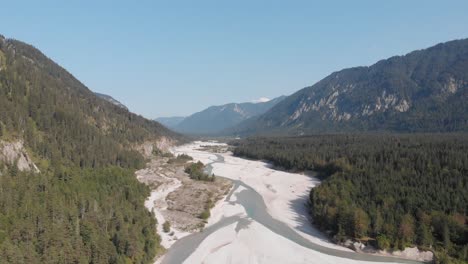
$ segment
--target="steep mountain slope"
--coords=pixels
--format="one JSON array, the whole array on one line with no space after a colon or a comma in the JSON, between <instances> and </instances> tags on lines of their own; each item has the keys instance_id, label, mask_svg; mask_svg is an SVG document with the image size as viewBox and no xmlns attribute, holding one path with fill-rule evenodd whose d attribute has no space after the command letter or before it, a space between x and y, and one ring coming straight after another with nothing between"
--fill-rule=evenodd
<instances>
[{"instance_id":1,"label":"steep mountain slope","mask_svg":"<svg viewBox=\"0 0 468 264\"><path fill-rule=\"evenodd\" d=\"M346 131L370 131L383 130L413 132L418 131L468 131L468 39L447 42L424 50L415 51L403 56L398 56L380 61L369 67L359 67L341 70L332 74L310 87L305 88L290 96L253 122L243 124L235 129L233 133L243 134L264 133L289 133L293 134Z\"/></svg>"},{"instance_id":2,"label":"steep mountain slope","mask_svg":"<svg viewBox=\"0 0 468 264\"><path fill-rule=\"evenodd\" d=\"M174 117L162 117L154 119L156 121L167 127L172 129L173 128L180 124L185 118L186 117L176 116Z\"/></svg>"},{"instance_id":3,"label":"steep mountain slope","mask_svg":"<svg viewBox=\"0 0 468 264\"><path fill-rule=\"evenodd\" d=\"M252 117L260 115L264 113L286 97L282 96L266 102L252 103L232 103L219 106L212 106L202 111L185 118L182 122L173 128L179 132L191 134L215 134L229 127L235 126L237 124Z\"/></svg>"},{"instance_id":4,"label":"steep mountain slope","mask_svg":"<svg viewBox=\"0 0 468 264\"><path fill-rule=\"evenodd\" d=\"M99 97L109 102L126 110L128 110L128 108L123 104L119 101L108 95L100 93L95 92L94 94Z\"/></svg>"},{"instance_id":5,"label":"steep mountain slope","mask_svg":"<svg viewBox=\"0 0 468 264\"><path fill-rule=\"evenodd\" d=\"M147 120L98 97L70 74L32 46L0 36L0 149L4 158L0 159L0 260L7 263L149 263L154 257L159 245L159 239L156 234L154 216L144 208L144 202L150 190L136 180L133 172L144 164L144 157L135 150L138 145L179 140L180 136L168 130L157 122Z\"/></svg>"}]
</instances>

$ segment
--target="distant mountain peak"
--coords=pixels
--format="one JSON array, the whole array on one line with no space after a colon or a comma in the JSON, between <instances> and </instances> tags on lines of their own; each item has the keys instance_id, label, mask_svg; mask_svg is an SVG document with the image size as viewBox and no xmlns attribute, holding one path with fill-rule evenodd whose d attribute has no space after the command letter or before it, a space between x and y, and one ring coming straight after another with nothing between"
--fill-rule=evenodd
<instances>
[{"instance_id":1,"label":"distant mountain peak","mask_svg":"<svg viewBox=\"0 0 468 264\"><path fill-rule=\"evenodd\" d=\"M156 121L162 124L168 128L172 129L182 122L185 118L184 116L174 116L170 117L160 117L153 120Z\"/></svg>"},{"instance_id":2,"label":"distant mountain peak","mask_svg":"<svg viewBox=\"0 0 468 264\"><path fill-rule=\"evenodd\" d=\"M221 132L227 128L232 127L250 118L263 114L279 102L286 97L282 96L271 100L265 98L261 98L263 102L230 103L216 106L211 106L201 111L184 118L177 117L175 118L159 118L155 120L160 122L170 128L182 133L202 135L215 135Z\"/></svg>"}]
</instances>

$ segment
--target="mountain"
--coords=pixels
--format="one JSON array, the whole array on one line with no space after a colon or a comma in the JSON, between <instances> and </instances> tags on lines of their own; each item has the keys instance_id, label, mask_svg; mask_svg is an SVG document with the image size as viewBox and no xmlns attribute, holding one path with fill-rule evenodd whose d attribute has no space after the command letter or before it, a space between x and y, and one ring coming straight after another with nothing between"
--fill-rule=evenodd
<instances>
[{"instance_id":1,"label":"mountain","mask_svg":"<svg viewBox=\"0 0 468 264\"><path fill-rule=\"evenodd\" d=\"M177 116L175 117L162 117L154 119L156 121L162 124L167 127L172 129L181 123L185 118L186 117Z\"/></svg>"},{"instance_id":2,"label":"mountain","mask_svg":"<svg viewBox=\"0 0 468 264\"><path fill-rule=\"evenodd\" d=\"M403 56L396 56L379 62L369 67L356 67L335 72L313 85L296 92L253 121L243 123L231 130L233 134L246 135L259 133L282 134L294 134L357 131L372 131L425 132L468 131L468 39L452 41L434 46L427 49L415 51Z\"/></svg>"},{"instance_id":3,"label":"mountain","mask_svg":"<svg viewBox=\"0 0 468 264\"><path fill-rule=\"evenodd\" d=\"M123 104L117 100L112 97L108 95L95 92L94 94L100 98L101 98L109 102L126 110L128 110L128 108Z\"/></svg>"},{"instance_id":4,"label":"mountain","mask_svg":"<svg viewBox=\"0 0 468 264\"><path fill-rule=\"evenodd\" d=\"M282 96L265 102L251 103L252 102L244 103L233 103L217 106L212 106L200 112L198 112L187 117L177 125L172 128L176 131L187 134L210 135L216 134L227 128L234 126L245 120L264 113L284 99L286 96Z\"/></svg>"},{"instance_id":5,"label":"mountain","mask_svg":"<svg viewBox=\"0 0 468 264\"><path fill-rule=\"evenodd\" d=\"M0 237L0 258L3 263L150 263L160 247L160 239L156 233L154 215L144 207L144 201L149 195L149 188L137 181L134 172L145 164L145 158L137 151L139 146L156 146L160 142L174 142L184 139L156 122L148 120L98 97L72 75L32 46L13 39L7 39L0 35Z\"/></svg>"}]
</instances>

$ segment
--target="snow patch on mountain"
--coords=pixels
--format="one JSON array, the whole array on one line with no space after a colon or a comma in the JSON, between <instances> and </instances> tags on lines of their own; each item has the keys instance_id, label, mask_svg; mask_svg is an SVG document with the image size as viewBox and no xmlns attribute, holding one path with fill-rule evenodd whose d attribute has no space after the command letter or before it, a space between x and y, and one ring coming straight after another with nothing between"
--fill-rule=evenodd
<instances>
[{"instance_id":1,"label":"snow patch on mountain","mask_svg":"<svg viewBox=\"0 0 468 264\"><path fill-rule=\"evenodd\" d=\"M266 97L260 97L260 98L252 100L253 103L261 103L268 102L272 99L270 99Z\"/></svg>"}]
</instances>

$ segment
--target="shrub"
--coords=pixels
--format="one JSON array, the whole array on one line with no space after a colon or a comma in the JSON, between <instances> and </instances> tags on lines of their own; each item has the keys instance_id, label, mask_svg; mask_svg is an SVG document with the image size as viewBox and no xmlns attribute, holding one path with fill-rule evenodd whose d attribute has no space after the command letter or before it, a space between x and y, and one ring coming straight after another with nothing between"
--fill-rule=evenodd
<instances>
[{"instance_id":1,"label":"shrub","mask_svg":"<svg viewBox=\"0 0 468 264\"><path fill-rule=\"evenodd\" d=\"M205 209L200 215L199 217L204 220L206 220L210 217L210 213L209 209Z\"/></svg>"},{"instance_id":2,"label":"shrub","mask_svg":"<svg viewBox=\"0 0 468 264\"><path fill-rule=\"evenodd\" d=\"M169 221L165 221L165 223L163 225L163 230L165 233L169 233L170 231L171 226Z\"/></svg>"}]
</instances>

